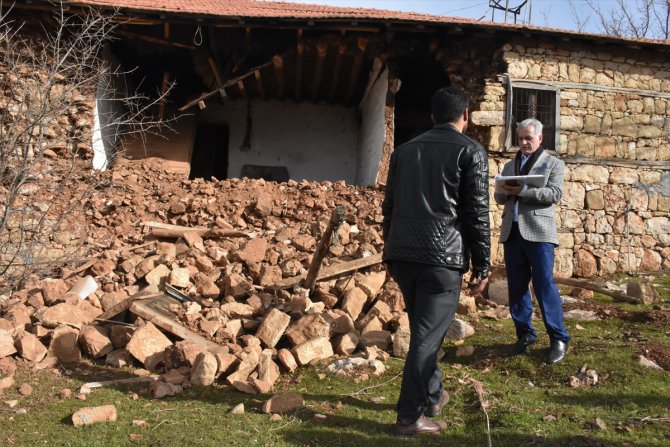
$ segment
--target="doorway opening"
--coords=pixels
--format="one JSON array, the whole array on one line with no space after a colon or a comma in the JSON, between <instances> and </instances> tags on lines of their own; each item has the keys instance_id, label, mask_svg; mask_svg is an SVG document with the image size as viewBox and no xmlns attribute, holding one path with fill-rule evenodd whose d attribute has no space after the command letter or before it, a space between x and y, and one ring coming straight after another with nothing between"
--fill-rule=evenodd
<instances>
[{"instance_id":1,"label":"doorway opening","mask_svg":"<svg viewBox=\"0 0 670 447\"><path fill-rule=\"evenodd\" d=\"M229 127L226 123L209 124L211 123L199 123L197 127L191 160L190 179L201 178L208 180L213 177L220 180L227 178L228 171Z\"/></svg>"}]
</instances>

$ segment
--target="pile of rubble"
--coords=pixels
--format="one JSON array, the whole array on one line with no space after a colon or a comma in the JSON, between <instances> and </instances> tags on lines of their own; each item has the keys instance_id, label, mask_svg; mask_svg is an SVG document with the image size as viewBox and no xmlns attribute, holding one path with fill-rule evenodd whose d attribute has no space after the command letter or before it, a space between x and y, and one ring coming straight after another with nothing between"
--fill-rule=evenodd
<instances>
[{"instance_id":1,"label":"pile of rubble","mask_svg":"<svg viewBox=\"0 0 670 447\"><path fill-rule=\"evenodd\" d=\"M87 208L89 245L97 248L86 260L63 271L61 276L36 282L4 298L0 330L0 357L19 356L38 365L77 362L84 356L117 367L141 368L137 374L162 373L150 388L156 398L178 392L186 385L208 385L219 379L246 393L269 392L283 371L335 356L348 356L360 349L375 347L401 357L406 354L409 336L408 321L400 292L381 266L381 191L329 182L290 182L282 184L260 180L232 179L219 181L187 180L163 171L158 161L122 163L106 176L110 186L98 193ZM345 208L345 218L327 245L321 276L313 291L299 287L314 258L316 247L329 224L330 213L337 205ZM466 323L458 319L450 330L450 337L461 340L475 331ZM459 306L464 314L476 309L473 300ZM1 385L11 386L11 373Z\"/></svg>"}]
</instances>

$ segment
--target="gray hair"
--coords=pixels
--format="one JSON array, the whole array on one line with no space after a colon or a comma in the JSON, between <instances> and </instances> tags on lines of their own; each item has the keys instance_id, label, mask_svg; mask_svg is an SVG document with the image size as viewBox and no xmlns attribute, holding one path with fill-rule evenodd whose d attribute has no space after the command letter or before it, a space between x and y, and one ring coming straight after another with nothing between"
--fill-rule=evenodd
<instances>
[{"instance_id":1,"label":"gray hair","mask_svg":"<svg viewBox=\"0 0 670 447\"><path fill-rule=\"evenodd\" d=\"M542 135L543 125L539 120L533 118L529 118L517 123L517 132L522 129L529 128L527 127L533 126L535 130L536 135Z\"/></svg>"}]
</instances>

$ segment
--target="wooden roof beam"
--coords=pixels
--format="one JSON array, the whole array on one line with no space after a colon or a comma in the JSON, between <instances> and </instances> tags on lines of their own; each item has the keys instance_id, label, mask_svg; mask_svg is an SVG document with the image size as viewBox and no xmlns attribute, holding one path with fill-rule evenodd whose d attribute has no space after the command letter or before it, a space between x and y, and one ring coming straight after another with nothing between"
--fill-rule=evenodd
<instances>
[{"instance_id":1,"label":"wooden roof beam","mask_svg":"<svg viewBox=\"0 0 670 447\"><path fill-rule=\"evenodd\" d=\"M301 28L297 30L296 57L295 82L295 97L296 101L300 101L301 97L302 76L303 66L303 55L305 47L303 36L303 29Z\"/></svg>"},{"instance_id":2,"label":"wooden roof beam","mask_svg":"<svg viewBox=\"0 0 670 447\"><path fill-rule=\"evenodd\" d=\"M347 46L346 42L341 42L338 48L338 52L334 69L333 78L330 91L329 99L330 103L334 101L337 88L339 81L343 57L346 52Z\"/></svg>"},{"instance_id":3,"label":"wooden roof beam","mask_svg":"<svg viewBox=\"0 0 670 447\"><path fill-rule=\"evenodd\" d=\"M356 54L351 73L352 73L346 95L344 103L347 104L351 101L356 86L360 77L362 66L363 59L367 48L368 42L368 38L359 37L357 44L358 50Z\"/></svg>"},{"instance_id":4,"label":"wooden roof beam","mask_svg":"<svg viewBox=\"0 0 670 447\"><path fill-rule=\"evenodd\" d=\"M323 73L324 61L328 51L328 43L325 41L319 41L316 46L317 54L316 64L315 71L315 75L312 90L312 102L316 101Z\"/></svg>"}]
</instances>

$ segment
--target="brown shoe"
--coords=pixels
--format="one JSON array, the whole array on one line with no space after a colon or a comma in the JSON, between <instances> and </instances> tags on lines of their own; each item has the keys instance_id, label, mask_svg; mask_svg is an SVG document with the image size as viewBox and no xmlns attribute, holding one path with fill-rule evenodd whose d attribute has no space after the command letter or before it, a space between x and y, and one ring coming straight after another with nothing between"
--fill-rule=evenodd
<instances>
[{"instance_id":1,"label":"brown shoe","mask_svg":"<svg viewBox=\"0 0 670 447\"><path fill-rule=\"evenodd\" d=\"M423 433L437 433L446 428L446 424L442 422L435 422L422 415L418 420L411 424L402 424L398 422L394 425L394 430L395 434L405 436L412 436Z\"/></svg>"},{"instance_id":2,"label":"brown shoe","mask_svg":"<svg viewBox=\"0 0 670 447\"><path fill-rule=\"evenodd\" d=\"M434 417L439 415L443 407L449 402L450 398L449 393L445 390L443 390L439 400L437 404L431 405L426 408L424 414L429 417Z\"/></svg>"}]
</instances>

